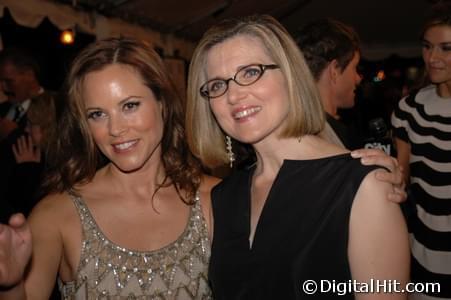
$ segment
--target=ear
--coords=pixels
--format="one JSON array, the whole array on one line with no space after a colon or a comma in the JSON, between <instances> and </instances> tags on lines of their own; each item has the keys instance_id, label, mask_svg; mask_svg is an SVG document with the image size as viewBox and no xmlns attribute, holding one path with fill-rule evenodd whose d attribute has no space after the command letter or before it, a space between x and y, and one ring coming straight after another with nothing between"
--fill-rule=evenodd
<instances>
[{"instance_id":1,"label":"ear","mask_svg":"<svg viewBox=\"0 0 451 300\"><path fill-rule=\"evenodd\" d=\"M321 88L322 89L329 89L334 85L333 80L334 82L334 66L333 62L329 62L323 69L317 81L317 83Z\"/></svg>"},{"instance_id":2,"label":"ear","mask_svg":"<svg viewBox=\"0 0 451 300\"><path fill-rule=\"evenodd\" d=\"M335 83L340 74L341 74L339 64L338 66L338 61L335 59L333 59L328 65L327 67L329 74L330 79L332 83Z\"/></svg>"}]
</instances>

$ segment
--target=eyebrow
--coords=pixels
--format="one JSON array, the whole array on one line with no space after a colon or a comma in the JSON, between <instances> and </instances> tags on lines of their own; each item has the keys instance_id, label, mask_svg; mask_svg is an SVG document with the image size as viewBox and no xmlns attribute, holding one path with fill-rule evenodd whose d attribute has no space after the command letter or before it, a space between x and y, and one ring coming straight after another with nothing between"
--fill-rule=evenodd
<instances>
[{"instance_id":1,"label":"eyebrow","mask_svg":"<svg viewBox=\"0 0 451 300\"><path fill-rule=\"evenodd\" d=\"M129 96L120 101L119 102L117 105L120 106L127 102L128 101L133 98L143 99L144 97L142 96L133 95ZM86 107L85 111L92 110L99 110L102 108L98 107Z\"/></svg>"},{"instance_id":2,"label":"eyebrow","mask_svg":"<svg viewBox=\"0 0 451 300\"><path fill-rule=\"evenodd\" d=\"M255 63L250 63L237 66L236 70L235 68L235 73L234 72L233 76L229 77L228 78L232 78L234 76L240 71L246 67L254 65L259 65L264 63L257 63L253 62ZM207 81L218 80L223 80L228 79L224 77L217 76L210 79L207 79Z\"/></svg>"},{"instance_id":3,"label":"eyebrow","mask_svg":"<svg viewBox=\"0 0 451 300\"><path fill-rule=\"evenodd\" d=\"M136 98L141 99L145 97L142 96L133 95L129 96L125 98L118 103L119 106L122 105L128 101L133 98Z\"/></svg>"},{"instance_id":4,"label":"eyebrow","mask_svg":"<svg viewBox=\"0 0 451 300\"><path fill-rule=\"evenodd\" d=\"M449 46L451 45L451 41L448 41L444 42L438 43L438 45L445 46ZM424 43L433 44L433 43L426 39L422 39L423 44Z\"/></svg>"}]
</instances>

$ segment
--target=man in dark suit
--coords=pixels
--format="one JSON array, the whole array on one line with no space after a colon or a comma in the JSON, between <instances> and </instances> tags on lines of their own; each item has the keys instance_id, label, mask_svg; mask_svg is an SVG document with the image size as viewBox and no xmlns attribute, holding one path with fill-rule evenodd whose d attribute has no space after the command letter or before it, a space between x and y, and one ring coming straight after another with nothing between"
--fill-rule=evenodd
<instances>
[{"instance_id":1,"label":"man in dark suit","mask_svg":"<svg viewBox=\"0 0 451 300\"><path fill-rule=\"evenodd\" d=\"M26 125L26 112L33 98L38 97L44 93L44 89L41 86L38 79L39 67L35 60L24 50L16 48L10 48L4 50L0 55L0 82L3 92L7 97L7 101L0 104L0 141L5 139L16 129L23 129Z\"/></svg>"},{"instance_id":2,"label":"man in dark suit","mask_svg":"<svg viewBox=\"0 0 451 300\"><path fill-rule=\"evenodd\" d=\"M27 111L32 103L38 101L48 102L50 105L41 105L42 109L42 114L48 114L47 110L54 107L54 94L46 91L41 86L38 79L39 70L39 66L30 54L23 49L13 48L9 48L1 52L0 57L0 82L3 93L7 96L7 101L0 103L0 202L6 202L4 193L7 189L12 172L17 164L12 149L13 146L21 136L26 135L28 123Z\"/></svg>"}]
</instances>

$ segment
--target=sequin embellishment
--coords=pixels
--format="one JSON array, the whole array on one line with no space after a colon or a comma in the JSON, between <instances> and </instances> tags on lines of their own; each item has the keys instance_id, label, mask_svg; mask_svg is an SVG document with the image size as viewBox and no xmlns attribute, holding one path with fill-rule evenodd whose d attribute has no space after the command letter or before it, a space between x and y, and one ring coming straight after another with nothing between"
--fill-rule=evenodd
<instances>
[{"instance_id":1,"label":"sequin embellishment","mask_svg":"<svg viewBox=\"0 0 451 300\"><path fill-rule=\"evenodd\" d=\"M184 231L176 241L160 249L148 252L132 251L117 245L107 239L98 226L81 198L73 195L71 197L79 213L82 225L82 233L83 237L81 255L76 281L65 283L59 282L63 299L162 299L212 299L207 280L208 263L210 255L210 245L205 221L203 217L200 204L199 193L196 193L195 203L191 208L189 220Z\"/></svg>"}]
</instances>

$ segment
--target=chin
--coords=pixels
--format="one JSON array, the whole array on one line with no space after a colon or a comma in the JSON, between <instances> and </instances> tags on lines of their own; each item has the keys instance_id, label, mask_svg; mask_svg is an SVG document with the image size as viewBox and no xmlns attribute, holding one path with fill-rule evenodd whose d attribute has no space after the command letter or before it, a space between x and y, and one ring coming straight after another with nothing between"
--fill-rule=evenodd
<instances>
[{"instance_id":1,"label":"chin","mask_svg":"<svg viewBox=\"0 0 451 300\"><path fill-rule=\"evenodd\" d=\"M434 84L448 84L451 80L451 78L442 78L438 76L430 76L430 81Z\"/></svg>"},{"instance_id":2,"label":"chin","mask_svg":"<svg viewBox=\"0 0 451 300\"><path fill-rule=\"evenodd\" d=\"M121 172L126 173L131 173L135 172L139 170L143 167L143 165L135 166L124 166L116 165L116 166Z\"/></svg>"},{"instance_id":3,"label":"chin","mask_svg":"<svg viewBox=\"0 0 451 300\"><path fill-rule=\"evenodd\" d=\"M241 136L238 138L233 137L235 139L241 143L245 144L249 144L251 145L256 144L263 140L266 137L262 135L260 135L254 134L256 135Z\"/></svg>"},{"instance_id":4,"label":"chin","mask_svg":"<svg viewBox=\"0 0 451 300\"><path fill-rule=\"evenodd\" d=\"M145 163L143 162L139 162L135 161L133 162L127 161L129 162L112 162L116 167L118 169L122 172L127 173L131 173L139 170L142 169Z\"/></svg>"}]
</instances>

